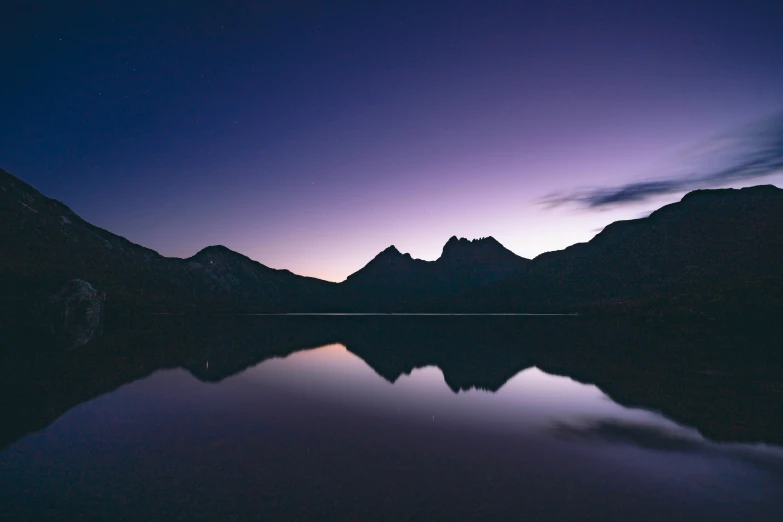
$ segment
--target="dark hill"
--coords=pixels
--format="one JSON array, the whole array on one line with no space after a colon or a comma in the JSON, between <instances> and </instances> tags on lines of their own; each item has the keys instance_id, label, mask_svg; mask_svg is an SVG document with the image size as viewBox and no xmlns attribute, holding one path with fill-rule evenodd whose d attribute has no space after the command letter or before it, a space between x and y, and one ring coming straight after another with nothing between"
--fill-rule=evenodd
<instances>
[{"instance_id":1,"label":"dark hill","mask_svg":"<svg viewBox=\"0 0 783 522\"><path fill-rule=\"evenodd\" d=\"M328 298L327 292L332 283L295 275L286 270L274 270L224 247L208 247L189 259L168 258L86 222L60 202L50 199L6 172L0 171L0 310L6 314L33 308L42 303L66 281L75 278L86 280L106 293L107 310L134 310L163 312L182 311L282 310L295 309L306 300L308 307Z\"/></svg>"},{"instance_id":2,"label":"dark hill","mask_svg":"<svg viewBox=\"0 0 783 522\"><path fill-rule=\"evenodd\" d=\"M236 304L235 309L245 309L249 306L262 306L272 311L306 311L325 308L334 303L329 291L334 292L335 284L314 278L299 276L287 270L272 269L224 246L211 246L201 250L195 255L185 260L189 268L198 272L205 282L210 293L218 295L229 295Z\"/></svg>"},{"instance_id":3,"label":"dark hill","mask_svg":"<svg viewBox=\"0 0 783 522\"><path fill-rule=\"evenodd\" d=\"M467 306L468 300L480 307L538 311L543 310L630 309L647 308L651 311L672 311L749 309L780 308L783 302L783 191L773 186L759 186L743 189L702 190L689 193L680 202L668 205L654 212L647 218L612 223L590 241L535 257L525 276L507 284L496 285L479 295L465 296L459 306Z\"/></svg>"}]
</instances>

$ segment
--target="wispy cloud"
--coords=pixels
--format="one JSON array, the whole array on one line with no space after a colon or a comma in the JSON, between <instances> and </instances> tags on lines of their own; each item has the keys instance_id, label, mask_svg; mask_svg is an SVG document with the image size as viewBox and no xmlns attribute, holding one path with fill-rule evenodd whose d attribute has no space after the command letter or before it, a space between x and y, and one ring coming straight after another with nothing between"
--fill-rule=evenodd
<instances>
[{"instance_id":1,"label":"wispy cloud","mask_svg":"<svg viewBox=\"0 0 783 522\"><path fill-rule=\"evenodd\" d=\"M700 152L700 166L666 177L635 182L617 186L587 188L551 194L542 200L544 204L551 207L573 204L593 209L603 209L630 203L644 201L652 197L705 188L713 188L747 180L758 179L783 172L783 111L773 116L705 144L707 151Z\"/></svg>"}]
</instances>

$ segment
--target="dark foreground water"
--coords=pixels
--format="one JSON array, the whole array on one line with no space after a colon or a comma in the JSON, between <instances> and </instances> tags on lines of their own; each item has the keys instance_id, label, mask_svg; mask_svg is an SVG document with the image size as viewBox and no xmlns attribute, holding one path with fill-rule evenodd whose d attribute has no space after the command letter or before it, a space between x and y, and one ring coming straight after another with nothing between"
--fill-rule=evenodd
<instances>
[{"instance_id":1,"label":"dark foreground water","mask_svg":"<svg viewBox=\"0 0 783 522\"><path fill-rule=\"evenodd\" d=\"M459 344L476 332L475 324L454 343L412 349L434 364L406 359L405 351L394 347L416 332L426 339L427 323L372 326L343 325L362 339L305 347L266 329L264 356L249 357L235 330L224 335L232 341L220 347L210 340L194 354L172 346L184 362L151 364L129 357L71 353L40 372L51 384L30 385L25 393L61 394L86 384L99 369L110 375L122 366L122 379L104 383L111 391L87 386L65 406L50 397L32 395L28 407L66 411L41 430L24 434L0 453L0 520L624 520L783 521L783 448L756 440L713 442L696 428L679 423L656 411L619 405L598 386L547 373L513 350L524 352L524 337L506 347ZM709 368L697 368L683 379L714 386L717 361ZM675 386L675 393L687 393L677 381L651 379L641 387ZM479 338L492 339L498 325L481 325ZM69 375L60 388L52 378L59 370ZM551 322L552 335L570 325ZM49 355L19 372L49 363ZM775 388L764 400L780 400ZM304 330L324 331L311 323ZM327 335L349 339L351 333ZM301 335L302 327L285 327ZM509 327L508 335L523 335Z\"/></svg>"}]
</instances>

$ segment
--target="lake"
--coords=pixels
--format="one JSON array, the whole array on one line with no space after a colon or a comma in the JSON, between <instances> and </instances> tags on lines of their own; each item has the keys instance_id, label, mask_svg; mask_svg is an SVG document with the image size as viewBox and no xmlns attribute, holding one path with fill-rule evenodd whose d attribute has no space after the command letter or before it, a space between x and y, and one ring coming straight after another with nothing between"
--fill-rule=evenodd
<instances>
[{"instance_id":1,"label":"lake","mask_svg":"<svg viewBox=\"0 0 783 522\"><path fill-rule=\"evenodd\" d=\"M182 318L161 318L114 333L82 352L44 352L34 358L6 357L3 411L13 424L0 458L0 520L707 520L778 521L783 519L783 451L777 439L781 401L779 383L770 372L771 359L744 366L701 330L642 326L595 325L569 318L244 318L220 319L210 327ZM685 330L695 335L688 358L663 341L690 342ZM647 349L629 350L630 339L643 339L661 349L653 358ZM726 347L735 345L738 339L723 331Z\"/></svg>"}]
</instances>

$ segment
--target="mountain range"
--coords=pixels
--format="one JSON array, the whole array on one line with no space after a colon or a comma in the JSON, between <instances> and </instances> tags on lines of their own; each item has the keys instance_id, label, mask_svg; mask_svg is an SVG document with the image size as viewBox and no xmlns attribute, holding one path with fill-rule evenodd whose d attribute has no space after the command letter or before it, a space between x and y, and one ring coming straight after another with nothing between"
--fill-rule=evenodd
<instances>
[{"instance_id":1,"label":"mountain range","mask_svg":"<svg viewBox=\"0 0 783 522\"><path fill-rule=\"evenodd\" d=\"M553 312L672 314L756 314L783 310L783 190L770 185L740 189L698 190L642 219L611 223L591 240L529 260L516 255L491 237L474 240L450 238L437 261L421 261L390 246L340 284L270 268L223 246L209 246L188 259L169 258L88 223L63 204L45 196L7 172L0 170L0 312L7 316L24 313L45 301L69 280L83 279L105 294L107 313L124 311L169 312Z\"/></svg>"}]
</instances>

